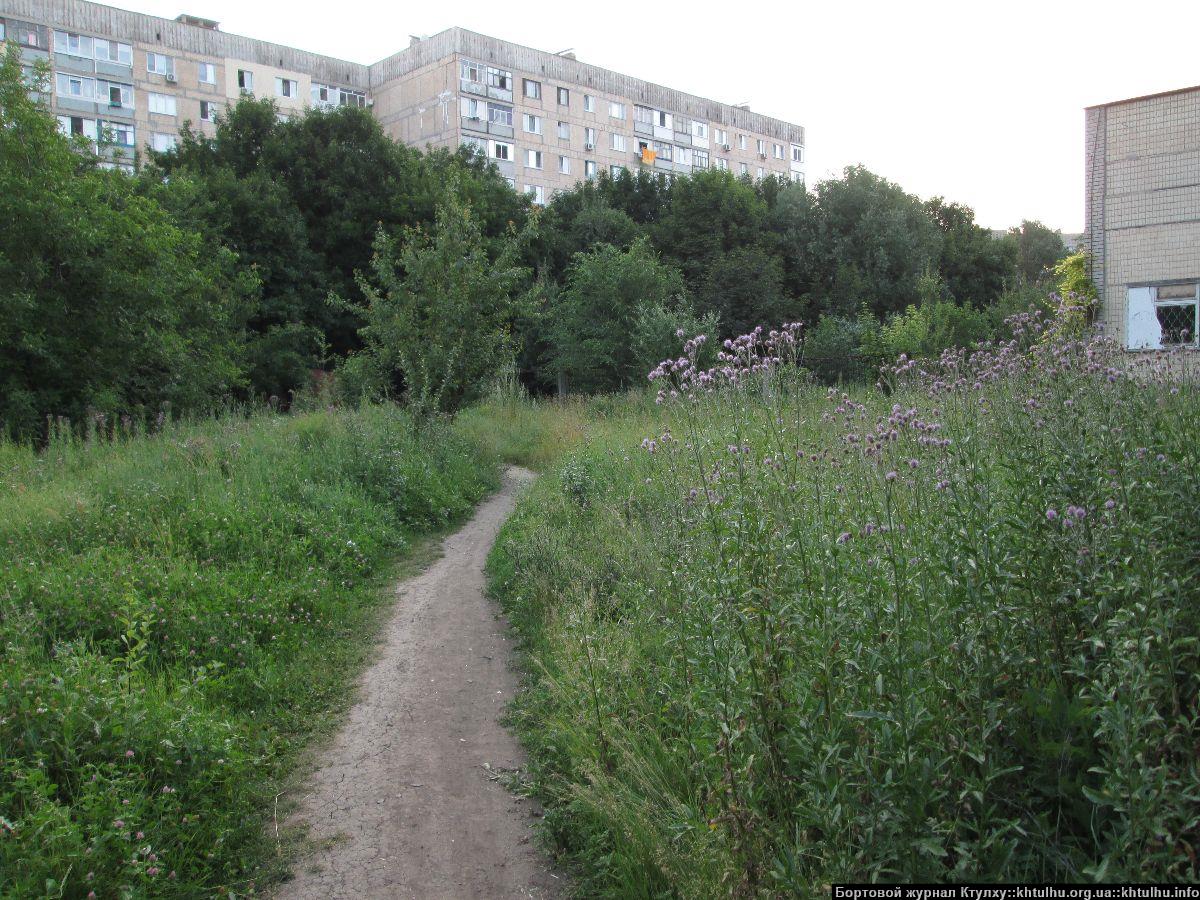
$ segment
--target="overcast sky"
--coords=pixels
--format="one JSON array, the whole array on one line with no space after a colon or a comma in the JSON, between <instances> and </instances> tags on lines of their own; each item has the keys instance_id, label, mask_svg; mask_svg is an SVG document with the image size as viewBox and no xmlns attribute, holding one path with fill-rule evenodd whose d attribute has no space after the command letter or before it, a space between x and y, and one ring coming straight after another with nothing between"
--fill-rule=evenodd
<instances>
[{"instance_id":1,"label":"overcast sky","mask_svg":"<svg viewBox=\"0 0 1200 900\"><path fill-rule=\"evenodd\" d=\"M1083 228L1083 106L1200 84L1200 1L1119 3L1010 0L1006 2L911 2L737 3L548 0L375 3L357 0L315 5L283 0L120 0L112 5L171 18L183 11L221 21L221 29L363 63L372 63L408 45L409 34L428 35L455 25L552 52L573 48L580 60L728 103L750 102L751 109L807 127L809 184L858 163L924 197L939 195L974 207L980 224L1002 229L1029 217L1069 233Z\"/></svg>"}]
</instances>

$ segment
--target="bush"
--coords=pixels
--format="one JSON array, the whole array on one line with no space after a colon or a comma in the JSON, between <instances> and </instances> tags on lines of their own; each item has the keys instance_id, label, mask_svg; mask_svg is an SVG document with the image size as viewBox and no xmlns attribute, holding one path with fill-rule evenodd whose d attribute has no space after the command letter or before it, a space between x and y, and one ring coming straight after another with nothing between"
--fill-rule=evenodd
<instances>
[{"instance_id":1,"label":"bush","mask_svg":"<svg viewBox=\"0 0 1200 900\"><path fill-rule=\"evenodd\" d=\"M1017 321L1015 341L890 370L896 394L811 389L768 359L791 353L754 338L736 347L735 378L715 371L716 386L676 369L680 402L663 406L640 451L615 420L595 427L568 467L538 483L502 532L489 564L494 585L521 637L532 676L515 709L550 836L578 865L581 892L589 896L808 895L816 885L850 881L1171 881L1200 879L1196 861L1200 690L1200 611L1191 599L1197 576L1200 398L1193 386L1122 375L1104 344L1061 339L1039 314Z\"/></svg>"},{"instance_id":2,"label":"bush","mask_svg":"<svg viewBox=\"0 0 1200 900\"><path fill-rule=\"evenodd\" d=\"M391 597L377 583L414 536L459 520L496 481L494 468L457 435L429 424L418 434L406 413L377 406L354 413L320 412L291 418L262 414L89 442L60 433L43 454L0 442L0 634L0 829L0 863L6 896L205 896L249 893L279 848L264 846L273 800L308 739L331 726L366 651L376 617Z\"/></svg>"}]
</instances>

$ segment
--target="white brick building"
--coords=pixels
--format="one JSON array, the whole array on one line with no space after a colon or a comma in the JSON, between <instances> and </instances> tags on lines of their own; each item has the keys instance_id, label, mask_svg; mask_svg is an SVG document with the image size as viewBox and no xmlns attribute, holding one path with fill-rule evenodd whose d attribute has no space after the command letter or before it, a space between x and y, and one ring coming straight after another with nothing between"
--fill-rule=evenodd
<instances>
[{"instance_id":1,"label":"white brick building","mask_svg":"<svg viewBox=\"0 0 1200 900\"><path fill-rule=\"evenodd\" d=\"M1101 299L1100 315L1108 333L1129 349L1150 350L1176 345L1196 346L1200 326L1200 86L1087 108L1085 141L1086 195L1085 247L1091 254L1093 279Z\"/></svg>"}]
</instances>

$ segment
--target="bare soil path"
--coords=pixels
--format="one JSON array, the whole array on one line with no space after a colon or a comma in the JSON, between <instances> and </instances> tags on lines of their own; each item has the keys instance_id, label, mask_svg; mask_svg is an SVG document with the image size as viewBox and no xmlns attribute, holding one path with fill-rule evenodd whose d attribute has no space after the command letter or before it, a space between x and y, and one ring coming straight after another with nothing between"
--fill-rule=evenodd
<instances>
[{"instance_id":1,"label":"bare soil path","mask_svg":"<svg viewBox=\"0 0 1200 900\"><path fill-rule=\"evenodd\" d=\"M359 700L342 729L322 757L292 823L306 823L322 848L298 864L295 879L280 886L279 897L369 900L383 898L554 898L565 892L546 859L531 842L535 810L531 801L516 798L492 777L496 771L515 768L525 761L520 746L498 720L517 687L507 626L494 604L484 596L484 563L499 528L512 509L520 489L535 476L523 469L509 468L501 491L482 504L468 524L444 541L442 557L425 572L400 584L394 612L383 633L380 657L362 676Z\"/></svg>"}]
</instances>

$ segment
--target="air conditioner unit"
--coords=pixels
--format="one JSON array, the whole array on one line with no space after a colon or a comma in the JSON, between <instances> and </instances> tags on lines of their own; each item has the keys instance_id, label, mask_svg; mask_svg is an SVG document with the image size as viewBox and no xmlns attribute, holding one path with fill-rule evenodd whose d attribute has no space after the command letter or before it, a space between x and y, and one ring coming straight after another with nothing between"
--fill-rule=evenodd
<instances>
[{"instance_id":1,"label":"air conditioner unit","mask_svg":"<svg viewBox=\"0 0 1200 900\"><path fill-rule=\"evenodd\" d=\"M722 145L721 144L723 151L728 152L730 152L732 148L730 144L726 143Z\"/></svg>"},{"instance_id":2,"label":"air conditioner unit","mask_svg":"<svg viewBox=\"0 0 1200 900\"><path fill-rule=\"evenodd\" d=\"M165 74L165 79L167 83L177 83L178 80L176 74L172 73Z\"/></svg>"},{"instance_id":3,"label":"air conditioner unit","mask_svg":"<svg viewBox=\"0 0 1200 900\"><path fill-rule=\"evenodd\" d=\"M595 144L591 142L586 142L584 146L585 150L591 151L595 150Z\"/></svg>"},{"instance_id":4,"label":"air conditioner unit","mask_svg":"<svg viewBox=\"0 0 1200 900\"><path fill-rule=\"evenodd\" d=\"M758 153L759 157L762 161L767 159L767 154L763 153Z\"/></svg>"},{"instance_id":5,"label":"air conditioner unit","mask_svg":"<svg viewBox=\"0 0 1200 900\"><path fill-rule=\"evenodd\" d=\"M471 115L467 117L469 121L480 121L481 117L477 115Z\"/></svg>"}]
</instances>

